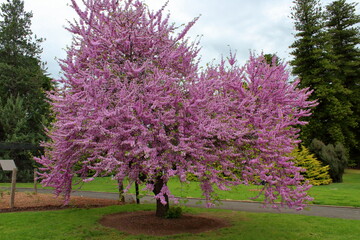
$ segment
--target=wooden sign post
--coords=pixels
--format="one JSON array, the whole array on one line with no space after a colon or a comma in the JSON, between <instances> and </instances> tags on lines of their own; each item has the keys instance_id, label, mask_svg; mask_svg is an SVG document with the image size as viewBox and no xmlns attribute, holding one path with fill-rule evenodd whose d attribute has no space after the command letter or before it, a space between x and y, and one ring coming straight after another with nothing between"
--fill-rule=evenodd
<instances>
[{"instance_id":1,"label":"wooden sign post","mask_svg":"<svg viewBox=\"0 0 360 240\"><path fill-rule=\"evenodd\" d=\"M10 208L12 208L14 207L15 195L16 185L16 181L17 169L14 160L0 160L0 167L5 171L12 171L12 178L11 189L10 204Z\"/></svg>"},{"instance_id":2,"label":"wooden sign post","mask_svg":"<svg viewBox=\"0 0 360 240\"><path fill-rule=\"evenodd\" d=\"M37 193L37 169L34 169L34 191L36 195Z\"/></svg>"},{"instance_id":3,"label":"wooden sign post","mask_svg":"<svg viewBox=\"0 0 360 240\"><path fill-rule=\"evenodd\" d=\"M14 206L15 196L16 184L17 170L15 167L12 172L12 176L11 191L10 206L10 208L13 208Z\"/></svg>"}]
</instances>

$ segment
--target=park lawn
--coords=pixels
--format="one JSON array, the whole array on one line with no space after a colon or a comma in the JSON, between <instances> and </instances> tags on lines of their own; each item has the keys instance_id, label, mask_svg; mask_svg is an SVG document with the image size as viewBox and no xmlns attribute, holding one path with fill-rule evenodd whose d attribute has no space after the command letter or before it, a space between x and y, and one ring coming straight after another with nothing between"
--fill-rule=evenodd
<instances>
[{"instance_id":1,"label":"park lawn","mask_svg":"<svg viewBox=\"0 0 360 240\"><path fill-rule=\"evenodd\" d=\"M310 188L309 194L314 198L313 204L327 205L348 206L360 207L360 170L347 169L343 177L344 178L342 183L334 183L327 185L323 185Z\"/></svg>"},{"instance_id":2,"label":"park lawn","mask_svg":"<svg viewBox=\"0 0 360 240\"><path fill-rule=\"evenodd\" d=\"M111 239L213 239L237 239L248 240L295 239L300 240L323 239L340 240L357 239L360 231L360 225L358 220L351 220L287 214L253 213L214 209L208 209L186 208L185 212L196 214L201 213L211 214L218 217L223 217L232 223L231 227L221 229L209 232L197 234L182 234L169 237L134 236L101 226L97 221L104 215L113 213L143 210L154 210L154 205L120 205L102 208L86 209L71 209L55 211L33 212L4 213L0 214L0 225L1 239L24 240L46 239L67 240L73 240L86 239L90 240Z\"/></svg>"},{"instance_id":3,"label":"park lawn","mask_svg":"<svg viewBox=\"0 0 360 240\"><path fill-rule=\"evenodd\" d=\"M309 193L314 199L313 204L347 206L360 207L360 170L347 169L343 177L343 183L333 183L329 185L315 186L310 189ZM247 186L243 185L239 185L234 187L228 191L223 191L217 190L218 199L239 200L248 200L258 195L262 186L252 185ZM203 198L198 182L191 182L187 184L182 184L175 178L169 181L168 185L171 191L175 196L184 197ZM117 182L108 177L104 177L102 178L97 178L93 181L82 184L80 190L85 191L110 192L118 192L117 186ZM16 187L32 188L34 184L26 183L18 183ZM10 183L0 183L0 187L10 187ZM133 185L129 190L130 193L135 193ZM263 197L261 197L255 201L262 201ZM76 190L79 186L74 186L74 190ZM141 190L144 186L140 186ZM146 192L142 192L142 194L146 194Z\"/></svg>"}]
</instances>

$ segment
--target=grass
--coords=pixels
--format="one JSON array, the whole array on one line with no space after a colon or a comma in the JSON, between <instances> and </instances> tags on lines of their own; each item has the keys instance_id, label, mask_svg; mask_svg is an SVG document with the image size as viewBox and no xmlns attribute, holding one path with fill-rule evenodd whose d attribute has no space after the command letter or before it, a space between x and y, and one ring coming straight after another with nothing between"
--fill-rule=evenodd
<instances>
[{"instance_id":1,"label":"grass","mask_svg":"<svg viewBox=\"0 0 360 240\"><path fill-rule=\"evenodd\" d=\"M336 219L319 217L285 214L252 213L228 211L228 210L204 209L187 208L186 211L195 214L204 212L228 219L232 223L231 227L209 232L197 234L184 234L168 237L134 236L101 226L97 221L104 215L119 212L143 210L153 210L155 206L149 205L126 205L122 206L112 206L104 208L86 209L70 209L58 211L34 212L4 213L0 215L0 239L25 240L41 239L72 240L89 239L89 240L112 239L213 239L269 240L276 239L280 240L291 239L303 240L322 239L334 240L357 239L360 228L359 221L355 220Z\"/></svg>"},{"instance_id":2,"label":"grass","mask_svg":"<svg viewBox=\"0 0 360 240\"><path fill-rule=\"evenodd\" d=\"M360 170L347 169L343 177L343 183L333 183L329 185L325 185L313 187L309 192L309 193L314 199L313 203L316 204L328 205L349 206L360 207Z\"/></svg>"},{"instance_id":3,"label":"grass","mask_svg":"<svg viewBox=\"0 0 360 240\"><path fill-rule=\"evenodd\" d=\"M87 209L70 209L58 211L32 212L4 213L0 214L0 239L25 240L39 239L74 240L87 239L91 240L110 239L228 239L258 240L287 239L309 240L322 239L338 240L345 239L357 239L360 228L359 220L336 219L320 217L286 214L254 213L227 211L228 210L186 208L185 211L196 214L204 212L228 219L232 223L231 227L209 232L194 235L184 234L168 237L134 236L101 226L97 221L104 215L118 212L144 210L154 210L155 205L126 205L122 206L112 206L103 208ZM344 176L344 182L314 187L310 190L310 195L315 196L314 204L351 206L360 207L360 170L347 170ZM256 195L260 186L238 186L228 191L218 191L219 199L230 199L243 200ZM202 197L198 185L195 181L182 186L175 178L168 183L170 188L176 196ZM94 181L84 184L81 190L92 191L117 192L117 183L109 178L98 178ZM19 183L16 187L33 187L33 184L25 184ZM0 186L9 186L9 184L0 184Z\"/></svg>"},{"instance_id":4,"label":"grass","mask_svg":"<svg viewBox=\"0 0 360 240\"><path fill-rule=\"evenodd\" d=\"M344 179L343 183L334 183L329 185L315 186L308 192L314 199L313 203L316 204L328 205L347 206L360 207L360 170L347 169L343 177ZM249 186L239 185L228 191L215 191L218 195L219 199L244 200L248 200L252 197L255 197L258 193L260 186L252 185ZM195 182L191 182L188 184L180 184L177 179L172 179L168 184L169 188L175 196L184 197L202 198L199 183ZM105 177L103 178L98 178L91 182L86 183L82 185L81 190L86 191L111 192L117 192L117 183L109 177ZM34 184L24 183L18 183L16 187L32 188ZM5 186L10 187L10 184L0 183L0 187ZM134 193L134 187L130 187L130 193ZM261 201L262 197L256 200Z\"/></svg>"}]
</instances>

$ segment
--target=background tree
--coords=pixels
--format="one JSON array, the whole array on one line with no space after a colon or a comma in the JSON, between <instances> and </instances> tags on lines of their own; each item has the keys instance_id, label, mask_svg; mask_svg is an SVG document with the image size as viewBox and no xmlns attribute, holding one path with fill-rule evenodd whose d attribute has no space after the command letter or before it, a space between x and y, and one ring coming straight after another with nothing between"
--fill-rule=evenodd
<instances>
[{"instance_id":1,"label":"background tree","mask_svg":"<svg viewBox=\"0 0 360 240\"><path fill-rule=\"evenodd\" d=\"M50 118L50 106L46 101L46 92L52 88L52 83L49 77L47 77L42 63L40 59L40 54L42 51L39 44L44 40L34 37L31 28L31 23L32 13L24 11L24 2L21 0L8 0L0 5L0 11L0 113L0 142L23 142L32 143L38 145L40 141L45 139L44 126L48 125ZM29 174L30 179L26 179L23 173L33 169L34 162L30 154L36 154L36 152L22 151L2 151L2 157L14 159L20 170L19 175L19 181L32 180L32 174Z\"/></svg>"},{"instance_id":2,"label":"background tree","mask_svg":"<svg viewBox=\"0 0 360 240\"><path fill-rule=\"evenodd\" d=\"M74 41L61 65L65 75L59 82L63 83L62 90L50 94L56 118L48 135L52 140L45 144L46 150L45 155L35 159L43 165L43 185L55 187L57 194L64 194L68 200L71 192L73 175L81 176L83 181L91 181L94 177L113 174L115 179L121 182L126 176L131 182L146 183L146 189L153 192L157 201L156 215L163 217L168 210L171 193L167 186L168 179L176 176L184 183L188 174L192 174L198 179L205 198L210 201L213 197L213 186L225 190L232 185L252 183L256 180L265 181L262 192L265 196L266 202L275 206L274 201L279 198L281 205L301 209L310 198L306 194L307 184L302 185L302 175L287 155L296 143L298 130L291 126L304 123L298 118L308 115L313 102L306 101L310 93L305 89L297 89L298 82L288 83L289 75L283 66L269 66L263 57L251 57L244 69L236 65L235 55L230 54L227 68L225 60L202 73L198 72L196 56L198 52L196 43L191 44L185 38L187 32L195 22L191 22L176 35L176 27L169 24L169 17L163 18L163 8L155 13L151 11L140 1L119 1L115 0L85 1L85 10L80 9L75 0L71 1L81 20L70 25L69 31L74 34ZM94 176L88 177L89 170L95 171Z\"/></svg>"},{"instance_id":3,"label":"background tree","mask_svg":"<svg viewBox=\"0 0 360 240\"><path fill-rule=\"evenodd\" d=\"M336 58L332 49L332 45L327 31L325 27L324 16L319 0L296 0L294 4L292 15L294 21L296 33L296 40L290 47L294 49L292 53L294 60L290 62L293 67L293 73L299 76L301 80L300 87L309 87L314 90L311 99L317 99L319 104L314 110L312 116L308 119L310 123L302 128L301 137L307 147L315 137L326 143L341 143L349 149L349 142L354 141L354 135L351 131L355 125L351 102L348 96L351 92L337 73L338 67L335 62Z\"/></svg>"},{"instance_id":4,"label":"background tree","mask_svg":"<svg viewBox=\"0 0 360 240\"><path fill-rule=\"evenodd\" d=\"M271 65L271 63L272 65L274 60L275 65L280 65L282 63L282 59L277 56L276 54L272 54L268 53L269 54L265 54L263 55L267 63Z\"/></svg>"},{"instance_id":5,"label":"background tree","mask_svg":"<svg viewBox=\"0 0 360 240\"><path fill-rule=\"evenodd\" d=\"M350 102L352 115L347 120L347 124L342 130L347 132L344 134L346 137L343 143L350 151L351 160L355 162L360 166L360 83L360 52L359 48L360 40L360 33L359 29L360 17L356 12L356 8L357 4L353 3L348 3L344 0L337 0L326 6L326 13L325 17L326 29L329 36L329 42L331 47L331 51L334 56L333 63L336 67L334 73L347 91L342 96L341 102Z\"/></svg>"},{"instance_id":6,"label":"background tree","mask_svg":"<svg viewBox=\"0 0 360 240\"><path fill-rule=\"evenodd\" d=\"M306 87L310 86L314 90L314 84L321 81L323 76L323 66L327 60L324 56L324 43L325 41L323 31L322 12L319 0L306 0L302 1L293 1L294 7L292 7L292 14L291 16L294 21L294 26L296 31L295 38L295 42L289 47L295 49L290 53L294 56L294 60L290 62L293 67L293 73L299 76L301 80L300 85L302 87ZM325 61L318 61L323 59Z\"/></svg>"},{"instance_id":7,"label":"background tree","mask_svg":"<svg viewBox=\"0 0 360 240\"><path fill-rule=\"evenodd\" d=\"M344 171L347 165L348 161L346 150L341 143L337 143L335 146L332 144L325 145L321 140L314 139L310 145L309 150L315 153L316 157L325 165L327 165L330 167L329 172L330 176L334 182L343 182L343 177Z\"/></svg>"}]
</instances>

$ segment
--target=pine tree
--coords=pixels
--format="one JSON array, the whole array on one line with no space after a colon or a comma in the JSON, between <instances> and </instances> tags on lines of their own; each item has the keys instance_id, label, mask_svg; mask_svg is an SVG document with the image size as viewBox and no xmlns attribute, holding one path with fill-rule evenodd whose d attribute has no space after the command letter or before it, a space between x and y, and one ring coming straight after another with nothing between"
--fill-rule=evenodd
<instances>
[{"instance_id":1,"label":"pine tree","mask_svg":"<svg viewBox=\"0 0 360 240\"><path fill-rule=\"evenodd\" d=\"M359 47L360 41L359 26L356 24L360 23L360 15L356 14L356 3L348 3L344 0L337 0L326 6L326 25L329 36L329 42L331 46L331 50L334 57L334 65L336 65L335 75L341 82L345 89L347 89L346 94L343 94L342 101L350 104L352 114L347 123L348 128L343 129L346 131L345 136L347 136L345 143L350 150L352 159L358 157L360 154L360 131L359 127L360 123L360 54ZM360 165L360 160L358 164Z\"/></svg>"},{"instance_id":2,"label":"pine tree","mask_svg":"<svg viewBox=\"0 0 360 240\"><path fill-rule=\"evenodd\" d=\"M307 0L303 1L299 0L295 0L292 15L297 33L295 34L296 40L290 47L294 49L292 53L294 60L290 62L293 67L293 73L299 76L301 80L300 86L307 87L313 82L317 82L321 81L321 74L314 80L314 74L322 72L323 62L318 60L323 59L324 51L324 39L322 31L323 24L322 21L322 12L319 0Z\"/></svg>"},{"instance_id":3,"label":"pine tree","mask_svg":"<svg viewBox=\"0 0 360 240\"><path fill-rule=\"evenodd\" d=\"M0 5L0 79L0 114L3 118L7 116L13 119L2 119L0 127L0 142L26 142L36 144L45 139L44 126L48 125L50 109L49 105L46 101L46 97L45 92L52 88L51 80L46 74L40 57L41 50L40 43L44 40L36 38L31 31L31 23L32 13L24 11L24 2L21 0L8 0ZM28 151L8 151L6 152L1 152L2 157L9 157L14 159L18 167L22 170L31 168L33 162L31 159ZM12 118L14 108L21 109L22 114L20 118ZM10 125L17 127L13 128L9 128ZM4 123L11 123L9 126Z\"/></svg>"},{"instance_id":4,"label":"pine tree","mask_svg":"<svg viewBox=\"0 0 360 240\"><path fill-rule=\"evenodd\" d=\"M295 0L293 10L292 17L295 23L296 35L296 40L290 47L294 49L292 53L294 60L290 63L293 67L293 73L301 79L300 86L304 88L309 88L313 90L312 99L317 99L319 104L313 111L313 115L307 119L310 123L302 128L301 137L307 147L315 137L326 143L335 143L339 142L347 146L347 140L349 137L349 125L351 126L352 117L351 104L345 96L350 92L335 73L338 67L334 64L335 57L331 50L331 45L328 39L329 36L325 30L324 15L319 0Z\"/></svg>"},{"instance_id":5,"label":"pine tree","mask_svg":"<svg viewBox=\"0 0 360 240\"><path fill-rule=\"evenodd\" d=\"M274 64L277 66L278 66L284 61L275 54L277 53L268 53L263 55L266 62L267 63L271 65Z\"/></svg>"}]
</instances>

